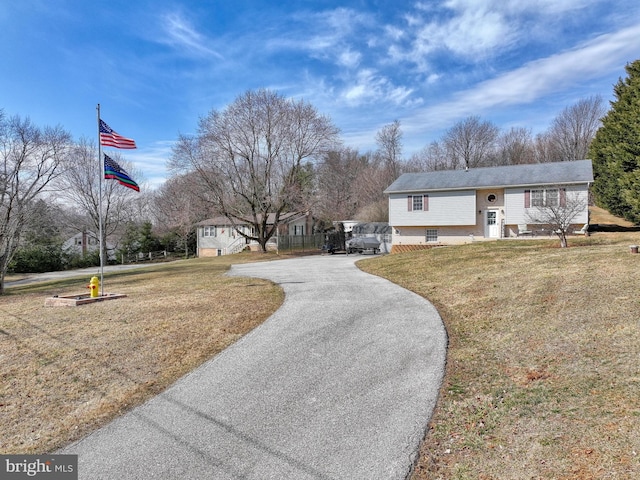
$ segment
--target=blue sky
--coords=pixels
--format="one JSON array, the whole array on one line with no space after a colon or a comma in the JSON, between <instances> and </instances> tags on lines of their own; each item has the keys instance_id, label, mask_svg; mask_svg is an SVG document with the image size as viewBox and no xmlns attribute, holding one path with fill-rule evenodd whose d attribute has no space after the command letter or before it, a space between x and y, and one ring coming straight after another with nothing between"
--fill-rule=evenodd
<instances>
[{"instance_id":1,"label":"blue sky","mask_svg":"<svg viewBox=\"0 0 640 480\"><path fill-rule=\"evenodd\" d=\"M626 74L624 66L640 57L640 3L627 0L464 0L382 1L282 0L278 2L253 0L169 1L3 0L0 4L0 106L6 114L28 117L37 125L61 125L75 137L97 138L96 105L101 104L102 119L120 134L137 140L138 150L120 152L140 170L148 187L156 187L166 179L165 163L179 133L195 133L198 119L213 109L222 109L247 90L269 88L289 97L308 101L340 127L345 145L364 151L375 149L375 134L381 127L398 119L403 130L404 153L407 157L439 137L455 123L474 114L503 128L527 127L535 134L545 130L560 111L582 98L598 94L611 101L614 83Z\"/></svg>"}]
</instances>

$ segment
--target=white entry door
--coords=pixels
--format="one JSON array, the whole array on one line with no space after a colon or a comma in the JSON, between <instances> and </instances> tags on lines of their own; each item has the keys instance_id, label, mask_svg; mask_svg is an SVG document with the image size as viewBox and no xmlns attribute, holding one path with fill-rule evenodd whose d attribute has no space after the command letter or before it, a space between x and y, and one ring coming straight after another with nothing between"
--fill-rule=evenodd
<instances>
[{"instance_id":1,"label":"white entry door","mask_svg":"<svg viewBox=\"0 0 640 480\"><path fill-rule=\"evenodd\" d=\"M498 210L485 210L484 221L484 236L487 238L499 238L499 231Z\"/></svg>"}]
</instances>

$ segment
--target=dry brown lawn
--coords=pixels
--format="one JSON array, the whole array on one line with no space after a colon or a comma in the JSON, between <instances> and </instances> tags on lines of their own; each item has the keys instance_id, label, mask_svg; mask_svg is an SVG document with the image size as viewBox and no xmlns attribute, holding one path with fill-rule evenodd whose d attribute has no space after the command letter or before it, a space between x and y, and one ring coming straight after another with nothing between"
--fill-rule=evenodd
<instances>
[{"instance_id":1,"label":"dry brown lawn","mask_svg":"<svg viewBox=\"0 0 640 480\"><path fill-rule=\"evenodd\" d=\"M365 270L384 277L433 301L443 318L449 338L446 374L439 401L420 452L413 479L640 479L640 255L631 255L629 245L640 243L640 232L596 234L586 238L572 237L566 250L558 248L558 240L523 240L480 243L390 256L358 263ZM594 223L611 223L613 219L596 216Z\"/></svg>"},{"instance_id":2,"label":"dry brown lawn","mask_svg":"<svg viewBox=\"0 0 640 480\"><path fill-rule=\"evenodd\" d=\"M266 281L222 276L232 260L228 257L175 262L152 268L105 276L105 292L127 294L126 298L76 307L44 307L44 299L51 295L85 293L89 278L7 289L7 294L0 297L0 451L4 454L50 452L80 437L161 391L180 377L225 348L266 319L282 302L283 294L280 288ZM233 258L234 263L256 259L255 255L242 254Z\"/></svg>"},{"instance_id":3,"label":"dry brown lawn","mask_svg":"<svg viewBox=\"0 0 640 480\"><path fill-rule=\"evenodd\" d=\"M634 227L633 223L611 214L607 211L599 207L593 206L589 206L590 214L590 224L595 224L614 225L622 227Z\"/></svg>"}]
</instances>

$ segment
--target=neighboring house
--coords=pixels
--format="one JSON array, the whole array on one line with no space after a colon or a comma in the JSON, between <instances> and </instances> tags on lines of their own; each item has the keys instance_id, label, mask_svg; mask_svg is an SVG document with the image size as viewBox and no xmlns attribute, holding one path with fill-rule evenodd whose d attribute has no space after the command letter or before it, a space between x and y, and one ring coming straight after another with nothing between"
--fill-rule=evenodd
<instances>
[{"instance_id":1,"label":"neighboring house","mask_svg":"<svg viewBox=\"0 0 640 480\"><path fill-rule=\"evenodd\" d=\"M561 204L569 198L579 198L584 200L584 210L575 217L574 224L578 230L588 223L588 189L593 180L591 160L581 160L553 163L532 164L403 174L384 191L389 197L389 223L392 227L392 246L425 246L443 244L456 244L485 239L494 239L518 236L520 232L542 232L543 226L531 225L528 212L545 201L556 201Z\"/></svg>"},{"instance_id":2,"label":"neighboring house","mask_svg":"<svg viewBox=\"0 0 640 480\"><path fill-rule=\"evenodd\" d=\"M198 256L219 256L241 252L247 247L256 251L260 246L255 242L251 242L237 231L253 236L253 226L249 223L235 221L235 228L229 218L222 216L201 221L197 225L197 246ZM279 220L278 235L300 236L312 234L312 219L309 213L286 213L281 215ZM276 249L277 234L269 240L269 245ZM268 215L267 224L272 225L275 217L274 213Z\"/></svg>"},{"instance_id":3,"label":"neighboring house","mask_svg":"<svg viewBox=\"0 0 640 480\"><path fill-rule=\"evenodd\" d=\"M98 236L91 232L85 232L78 233L64 242L62 246L63 250L69 253L73 253L83 255L83 256L99 250L99 241Z\"/></svg>"},{"instance_id":4,"label":"neighboring house","mask_svg":"<svg viewBox=\"0 0 640 480\"><path fill-rule=\"evenodd\" d=\"M78 233L68 239L63 243L62 248L65 252L69 253L78 254L83 256L98 251L100 247L98 235L92 232L85 231L85 232ZM109 258L115 258L113 253L114 249L112 245L107 242L106 248Z\"/></svg>"}]
</instances>

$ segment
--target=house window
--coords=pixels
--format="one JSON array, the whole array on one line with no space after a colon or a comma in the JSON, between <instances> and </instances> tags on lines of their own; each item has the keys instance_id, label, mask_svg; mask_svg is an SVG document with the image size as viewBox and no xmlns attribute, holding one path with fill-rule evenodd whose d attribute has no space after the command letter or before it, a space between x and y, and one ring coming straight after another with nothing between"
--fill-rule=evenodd
<instances>
[{"instance_id":1,"label":"house window","mask_svg":"<svg viewBox=\"0 0 640 480\"><path fill-rule=\"evenodd\" d=\"M300 235L304 235L304 226L302 225L294 225L294 235L296 236Z\"/></svg>"},{"instance_id":2,"label":"house window","mask_svg":"<svg viewBox=\"0 0 640 480\"><path fill-rule=\"evenodd\" d=\"M205 226L207 227L203 227L203 232L202 236L205 237L215 237L216 235L216 227L214 226Z\"/></svg>"},{"instance_id":3,"label":"house window","mask_svg":"<svg viewBox=\"0 0 640 480\"><path fill-rule=\"evenodd\" d=\"M559 202L559 189L540 189L538 190L531 190L531 207L554 207L558 206Z\"/></svg>"},{"instance_id":4,"label":"house window","mask_svg":"<svg viewBox=\"0 0 640 480\"><path fill-rule=\"evenodd\" d=\"M557 207L559 204L559 190L557 189L552 189L548 190L545 190L545 204L546 206Z\"/></svg>"},{"instance_id":5,"label":"house window","mask_svg":"<svg viewBox=\"0 0 640 480\"><path fill-rule=\"evenodd\" d=\"M408 198L408 211L429 211L429 195L409 195Z\"/></svg>"},{"instance_id":6,"label":"house window","mask_svg":"<svg viewBox=\"0 0 640 480\"><path fill-rule=\"evenodd\" d=\"M438 230L436 229L426 229L426 241L429 242L437 242L438 240Z\"/></svg>"}]
</instances>

